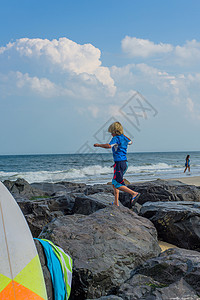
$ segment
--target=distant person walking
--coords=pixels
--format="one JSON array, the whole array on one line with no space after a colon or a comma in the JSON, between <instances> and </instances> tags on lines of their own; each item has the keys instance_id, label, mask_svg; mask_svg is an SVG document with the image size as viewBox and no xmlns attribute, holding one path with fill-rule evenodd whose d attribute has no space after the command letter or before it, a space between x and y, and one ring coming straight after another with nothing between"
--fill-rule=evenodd
<instances>
[{"instance_id":1,"label":"distant person walking","mask_svg":"<svg viewBox=\"0 0 200 300\"><path fill-rule=\"evenodd\" d=\"M114 161L114 174L113 178L112 183L114 190L114 194L115 198L114 205L119 206L119 190L126 192L132 195L131 201L131 205L134 205L138 199L140 195L140 193L138 193L126 187L124 181L123 176L127 170L128 169L127 156L126 158L127 150L127 146L132 144L132 141L127 137L123 134L123 128L120 122L114 122L109 126L108 131L112 134L113 138L111 139L110 143L104 144L97 144L99 143L94 144L94 147L100 147L105 148L107 149L112 148L113 155Z\"/></svg>"},{"instance_id":2,"label":"distant person walking","mask_svg":"<svg viewBox=\"0 0 200 300\"><path fill-rule=\"evenodd\" d=\"M187 155L185 165L185 167L184 174L188 168L189 173L190 171L190 155Z\"/></svg>"}]
</instances>

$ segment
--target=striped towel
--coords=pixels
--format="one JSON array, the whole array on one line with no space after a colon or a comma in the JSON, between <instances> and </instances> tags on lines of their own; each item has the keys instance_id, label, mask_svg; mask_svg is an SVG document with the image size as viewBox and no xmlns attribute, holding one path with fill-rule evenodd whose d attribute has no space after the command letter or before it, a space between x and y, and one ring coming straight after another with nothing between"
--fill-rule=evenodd
<instances>
[{"instance_id":1,"label":"striped towel","mask_svg":"<svg viewBox=\"0 0 200 300\"><path fill-rule=\"evenodd\" d=\"M71 257L67 254L65 253L63 249L58 246L54 245L50 240L44 239L36 239L40 241L44 248L44 242L48 243L51 247L58 260L59 260L63 275L63 278L66 289L65 297L61 300L68 300L71 292L72 274L72 265L73 265ZM48 258L47 256L47 260L48 262ZM57 300L56 298L55 300Z\"/></svg>"}]
</instances>

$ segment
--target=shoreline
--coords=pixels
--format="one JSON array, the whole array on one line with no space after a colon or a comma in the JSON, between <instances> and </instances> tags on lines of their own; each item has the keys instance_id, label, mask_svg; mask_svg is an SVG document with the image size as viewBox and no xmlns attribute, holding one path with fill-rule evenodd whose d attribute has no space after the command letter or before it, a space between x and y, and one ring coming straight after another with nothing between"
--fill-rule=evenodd
<instances>
[{"instance_id":1,"label":"shoreline","mask_svg":"<svg viewBox=\"0 0 200 300\"><path fill-rule=\"evenodd\" d=\"M126 176L124 179L128 181L127 182L126 185L133 184L138 184L148 182L152 182L157 180L172 181L181 181L179 182L185 184L189 185L193 185L197 187L200 187L200 176L197 176L187 175L184 177L166 178L162 178L158 177L150 180L146 180L136 181L132 182L128 180L127 180ZM91 186L98 184L106 185L110 185L112 184L111 181L103 182L88 182L71 180L70 179L66 180L66 178L62 180L51 181L35 181L31 182L27 181L27 179L20 177L18 178L13 178L1 179L0 181L3 182L4 180L13 181L13 182L17 180L18 179L22 179L26 180L29 184L42 183L47 183L51 182L54 183L58 183L62 181L70 182L76 184L80 184L93 185Z\"/></svg>"},{"instance_id":2,"label":"shoreline","mask_svg":"<svg viewBox=\"0 0 200 300\"><path fill-rule=\"evenodd\" d=\"M200 187L200 176L196 176L186 175L185 177L169 178L156 178L152 180L147 180L132 182L129 183L131 184L135 184L147 182L151 182L157 180L171 181L179 181L184 184L198 186L196 187Z\"/></svg>"},{"instance_id":3,"label":"shoreline","mask_svg":"<svg viewBox=\"0 0 200 300\"><path fill-rule=\"evenodd\" d=\"M168 179L171 181L179 181L185 184L192 185L199 187L200 187L200 176L193 176L189 175L189 176L186 175L185 177L175 178Z\"/></svg>"}]
</instances>

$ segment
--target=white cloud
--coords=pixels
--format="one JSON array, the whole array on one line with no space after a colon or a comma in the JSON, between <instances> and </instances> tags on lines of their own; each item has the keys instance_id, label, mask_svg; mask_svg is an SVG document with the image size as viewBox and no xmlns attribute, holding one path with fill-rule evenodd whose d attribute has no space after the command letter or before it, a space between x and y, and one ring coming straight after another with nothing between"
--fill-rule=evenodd
<instances>
[{"instance_id":1,"label":"white cloud","mask_svg":"<svg viewBox=\"0 0 200 300\"><path fill-rule=\"evenodd\" d=\"M197 62L199 62L200 58L200 42L195 41L197 40L193 40L191 41L187 41L184 46L179 46L179 45L175 47L175 55L178 63L182 65L189 64Z\"/></svg>"},{"instance_id":2,"label":"white cloud","mask_svg":"<svg viewBox=\"0 0 200 300\"><path fill-rule=\"evenodd\" d=\"M127 36L122 40L122 48L125 53L132 57L142 57L144 58L155 55L160 54L171 52L173 50L173 46L169 44L159 43L161 44L156 44L151 41L143 39L139 39L135 37L131 37Z\"/></svg>"},{"instance_id":3,"label":"white cloud","mask_svg":"<svg viewBox=\"0 0 200 300\"><path fill-rule=\"evenodd\" d=\"M129 94L127 93L132 90L137 90L142 93L145 92L148 99L148 95L158 98L160 102L167 101L171 105L178 107L180 107L184 114L193 118L194 119L200 119L200 105L199 101L200 87L200 73L192 73L187 74L175 72L167 72L162 70L158 68L153 67L144 63L138 64L131 64L121 67L122 68L114 66L111 69L111 74L114 79L118 88L117 98L118 100L120 94L122 100L125 98L121 95ZM117 108L113 107L113 113L117 112ZM128 100L128 96L124 97ZM118 86L120 84L120 89Z\"/></svg>"},{"instance_id":4,"label":"white cloud","mask_svg":"<svg viewBox=\"0 0 200 300\"><path fill-rule=\"evenodd\" d=\"M94 106L89 106L88 109L91 113L94 118L96 118L99 112L99 108L98 107L93 105Z\"/></svg>"},{"instance_id":5,"label":"white cloud","mask_svg":"<svg viewBox=\"0 0 200 300\"><path fill-rule=\"evenodd\" d=\"M48 98L60 96L74 96L72 91L57 85L46 78L41 78L35 77L37 76L32 77L27 73L24 74L18 71L16 72L10 72L7 74L0 74L0 81L4 88L3 87L4 92L4 96L8 96L12 94L20 94L26 95L30 94L30 91L39 95L45 98ZM11 88L8 87L10 86Z\"/></svg>"},{"instance_id":6,"label":"white cloud","mask_svg":"<svg viewBox=\"0 0 200 300\"><path fill-rule=\"evenodd\" d=\"M138 64L130 64L126 66L120 68L120 67L113 66L111 69L111 73L116 83L116 84L120 83L125 85L132 88L131 89L131 90L135 89L135 87L139 84L146 87L150 85L155 87L159 90L165 90L174 87L176 78L174 75L170 75L170 74L157 68L151 66L144 63L140 63Z\"/></svg>"},{"instance_id":7,"label":"white cloud","mask_svg":"<svg viewBox=\"0 0 200 300\"><path fill-rule=\"evenodd\" d=\"M116 117L116 118L120 116L121 118L122 113L121 115L120 108L122 108L118 105L110 105L108 108L109 114L114 117Z\"/></svg>"},{"instance_id":8,"label":"white cloud","mask_svg":"<svg viewBox=\"0 0 200 300\"><path fill-rule=\"evenodd\" d=\"M200 105L198 101L198 103L193 100L192 98L188 97L186 100L186 107L188 112L187 115L190 119L191 117L195 120L200 120Z\"/></svg>"},{"instance_id":9,"label":"white cloud","mask_svg":"<svg viewBox=\"0 0 200 300\"><path fill-rule=\"evenodd\" d=\"M7 58L13 57L16 61L21 59L23 63L29 64L33 64L34 68L38 67L39 71L43 69L52 76L52 74L57 73L64 76L66 74L73 77L84 75L85 76L80 77L84 83L85 78L95 77L97 82L107 89L108 93L112 96L114 96L116 89L113 78L111 78L109 68L101 66L101 62L100 58L101 54L100 50L91 44L80 45L66 38L61 38L57 40L39 39L34 39L22 38L6 45L6 47L0 47L0 56L7 56ZM25 62L22 60L25 59Z\"/></svg>"},{"instance_id":10,"label":"white cloud","mask_svg":"<svg viewBox=\"0 0 200 300\"><path fill-rule=\"evenodd\" d=\"M126 37L122 41L123 50L131 56L141 56L141 63L128 64L122 67L112 66L110 69L101 65L101 51L90 44L80 45L66 38L61 38L57 40L37 39L21 39L0 48L0 63L1 67L0 80L0 85L3 95L29 95L30 92L45 98L56 97L76 98L80 100L85 99L89 101L88 107L83 110L80 109L79 113L90 113L94 117L102 115L100 98L107 104L107 110L105 113L105 105L103 113L118 115L118 107L132 95L134 90L149 93L154 93L176 105L184 104L188 108L188 112L192 112L192 102L193 104L193 111L198 108L197 101L200 90L200 73L190 72L182 72L175 69L174 64L184 64L194 62L200 57L200 44L195 40L186 42L184 46L173 46L169 44L156 44L148 40ZM159 61L156 61L156 67L143 62L144 58L154 55L164 56L167 52L168 59L167 72L165 67L159 67ZM99 103L98 107L94 105L95 100ZM169 69L173 64L173 72Z\"/></svg>"},{"instance_id":11,"label":"white cloud","mask_svg":"<svg viewBox=\"0 0 200 300\"><path fill-rule=\"evenodd\" d=\"M76 107L76 110L79 115L86 115L88 118L88 111L91 117L91 114L93 118L97 118L99 114L101 111L99 107L95 105L91 105L87 107L83 106L85 107Z\"/></svg>"},{"instance_id":12,"label":"white cloud","mask_svg":"<svg viewBox=\"0 0 200 300\"><path fill-rule=\"evenodd\" d=\"M200 42L196 41L195 39L190 41L186 41L185 45L174 45L163 43L155 44L154 42L147 39L140 39L133 37L126 36L121 42L123 52L129 55L129 57L136 58L143 58L147 59L153 56L158 57L165 63L167 67L176 65L183 66L189 66L193 65L194 66L199 65L200 59ZM167 53L167 61L166 59L166 55Z\"/></svg>"},{"instance_id":13,"label":"white cloud","mask_svg":"<svg viewBox=\"0 0 200 300\"><path fill-rule=\"evenodd\" d=\"M192 113L194 112L194 103L191 98L187 98L187 106L188 110Z\"/></svg>"},{"instance_id":14,"label":"white cloud","mask_svg":"<svg viewBox=\"0 0 200 300\"><path fill-rule=\"evenodd\" d=\"M187 78L190 83L193 84L198 84L199 86L200 82L200 73L195 73L197 74L188 74Z\"/></svg>"}]
</instances>

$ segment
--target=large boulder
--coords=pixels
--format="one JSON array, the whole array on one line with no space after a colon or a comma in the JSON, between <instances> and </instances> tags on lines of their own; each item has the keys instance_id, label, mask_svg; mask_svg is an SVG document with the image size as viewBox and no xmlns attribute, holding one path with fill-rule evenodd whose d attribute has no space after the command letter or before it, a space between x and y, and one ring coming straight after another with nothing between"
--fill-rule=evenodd
<instances>
[{"instance_id":1,"label":"large boulder","mask_svg":"<svg viewBox=\"0 0 200 300\"><path fill-rule=\"evenodd\" d=\"M141 193L140 197L137 202L142 205L146 202L151 201L149 202L166 201L191 201L200 202L200 188L192 185L188 185L183 183L179 181L169 180L164 180L158 179L158 180L141 183L134 184L128 185L129 188L136 191ZM119 198L123 205L130 208L130 202L131 196L126 193L120 192Z\"/></svg>"},{"instance_id":2,"label":"large boulder","mask_svg":"<svg viewBox=\"0 0 200 300\"><path fill-rule=\"evenodd\" d=\"M104 208L109 205L111 205L114 200L114 198L113 194L109 193L95 193L97 194L92 194L92 196L80 195L75 198L75 201L73 209L73 213L77 214L81 214L88 215L100 209Z\"/></svg>"},{"instance_id":3,"label":"large boulder","mask_svg":"<svg viewBox=\"0 0 200 300\"><path fill-rule=\"evenodd\" d=\"M117 294L125 300L138 299L147 299L156 300L165 299L163 300L172 299L199 299L200 295L200 253L196 251L188 250L177 248L173 248L161 253L158 257L152 258L147 261L142 265L134 270L133 269L132 276L125 283L121 285Z\"/></svg>"},{"instance_id":4,"label":"large boulder","mask_svg":"<svg viewBox=\"0 0 200 300\"><path fill-rule=\"evenodd\" d=\"M58 192L62 192L66 193L68 191L64 185L62 184L57 184L49 182L40 182L36 183L33 183L30 185L34 188L39 189L51 195L52 196L53 196Z\"/></svg>"},{"instance_id":5,"label":"large boulder","mask_svg":"<svg viewBox=\"0 0 200 300\"><path fill-rule=\"evenodd\" d=\"M54 183L52 182L48 182L32 183L31 186L38 189L42 190L52 195L57 195L57 193L62 194L62 195L68 193L83 193L86 187L86 184L82 183L77 183L61 181L61 182Z\"/></svg>"},{"instance_id":6,"label":"large boulder","mask_svg":"<svg viewBox=\"0 0 200 300\"><path fill-rule=\"evenodd\" d=\"M21 200L17 202L22 211L25 217L31 231L32 235L36 238L41 232L44 226L50 222L53 218L48 207L45 202L46 201L37 201L25 200Z\"/></svg>"},{"instance_id":7,"label":"large boulder","mask_svg":"<svg viewBox=\"0 0 200 300\"><path fill-rule=\"evenodd\" d=\"M92 299L86 299L89 300L122 300L124 299L115 295L110 295L108 296L103 296L97 299L98 298Z\"/></svg>"},{"instance_id":8,"label":"large boulder","mask_svg":"<svg viewBox=\"0 0 200 300\"><path fill-rule=\"evenodd\" d=\"M46 200L46 203L51 213L55 213L55 215L57 215L56 213L59 212L64 215L67 214L71 214L73 213L73 209L75 201L75 197L74 196L70 194L65 194L67 195L64 195L52 197Z\"/></svg>"},{"instance_id":9,"label":"large boulder","mask_svg":"<svg viewBox=\"0 0 200 300\"><path fill-rule=\"evenodd\" d=\"M105 296L110 292L114 291L120 283L121 284L130 277L130 271L150 258L156 256L160 253L160 248L158 244L156 229L150 221L137 215L129 209L122 207L106 207L88 216L78 215L65 216L57 218L46 226L40 236L40 238L47 238L64 249L72 258L74 263L73 278L73 285L71 299L77 299L78 300L90 298L97 298L101 296Z\"/></svg>"},{"instance_id":10,"label":"large boulder","mask_svg":"<svg viewBox=\"0 0 200 300\"><path fill-rule=\"evenodd\" d=\"M98 193L110 193L114 194L113 189L114 188L110 185L102 184L96 184L94 185L89 186L91 185L89 185L85 187L84 192L85 195L90 195Z\"/></svg>"},{"instance_id":11,"label":"large boulder","mask_svg":"<svg viewBox=\"0 0 200 300\"><path fill-rule=\"evenodd\" d=\"M178 201L176 202L148 202L143 205L140 211L140 215L151 220L157 229L159 238L165 241L173 244L177 246L182 248L200 251L200 202L182 202Z\"/></svg>"},{"instance_id":12,"label":"large boulder","mask_svg":"<svg viewBox=\"0 0 200 300\"><path fill-rule=\"evenodd\" d=\"M3 183L15 198L17 199L21 198L26 199L34 199L40 197L48 197L49 195L48 193L41 190L37 188L31 186L26 180L19 178L15 181L5 180Z\"/></svg>"},{"instance_id":13,"label":"large boulder","mask_svg":"<svg viewBox=\"0 0 200 300\"><path fill-rule=\"evenodd\" d=\"M72 214L72 210L74 205L74 198L72 197L68 194L69 195L64 196L45 198L41 198L34 200L28 200L18 199L17 202L23 213L26 219L33 236L34 237L38 237L38 236L41 232L44 226L45 226L53 219L59 216L65 215L68 214Z\"/></svg>"},{"instance_id":14,"label":"large boulder","mask_svg":"<svg viewBox=\"0 0 200 300\"><path fill-rule=\"evenodd\" d=\"M179 300L188 299L195 300L199 299L199 297L194 289L182 278L171 284L167 285L159 282L155 280L148 276L142 275L137 274L129 279L123 284L121 286L118 292L119 295L121 296L120 299L127 300L165 300L174 299Z\"/></svg>"}]
</instances>

